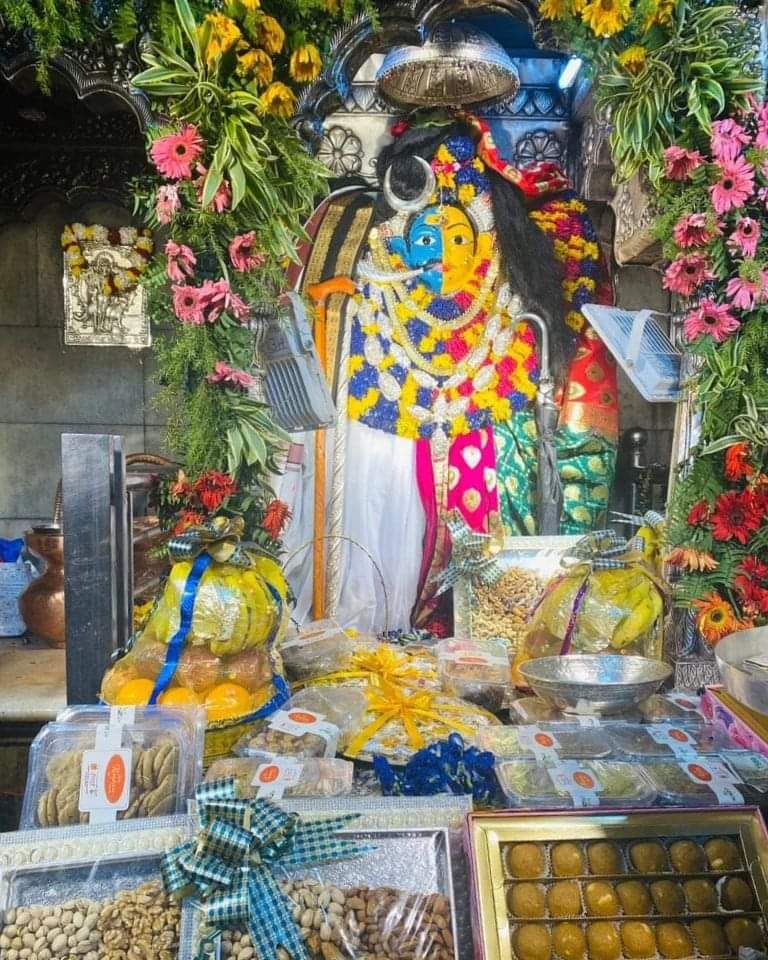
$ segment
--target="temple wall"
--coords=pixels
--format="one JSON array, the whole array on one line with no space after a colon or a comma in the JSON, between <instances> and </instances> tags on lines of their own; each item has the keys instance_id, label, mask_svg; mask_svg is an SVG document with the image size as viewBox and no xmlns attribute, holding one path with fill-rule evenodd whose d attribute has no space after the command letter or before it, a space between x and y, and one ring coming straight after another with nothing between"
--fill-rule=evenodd
<instances>
[{"instance_id":1,"label":"temple wall","mask_svg":"<svg viewBox=\"0 0 768 960\"><path fill-rule=\"evenodd\" d=\"M57 201L42 208L31 222L11 222L0 225L0 379L3 400L0 404L0 537L20 536L30 525L49 521L60 470L60 436L62 432L115 433L124 436L127 452L160 451L162 417L151 407L151 351L132 351L125 348L65 347L63 341L62 255L59 240L64 223L78 221L118 226L132 222L128 211L110 204L90 203L75 209Z\"/></svg>"}]
</instances>

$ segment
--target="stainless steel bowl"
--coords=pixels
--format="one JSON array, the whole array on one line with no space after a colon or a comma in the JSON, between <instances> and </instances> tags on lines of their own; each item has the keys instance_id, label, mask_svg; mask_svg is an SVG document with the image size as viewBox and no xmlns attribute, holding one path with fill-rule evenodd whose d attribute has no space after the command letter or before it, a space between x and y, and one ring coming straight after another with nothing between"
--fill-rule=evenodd
<instances>
[{"instance_id":1,"label":"stainless steel bowl","mask_svg":"<svg viewBox=\"0 0 768 960\"><path fill-rule=\"evenodd\" d=\"M660 661L634 656L606 655L566 655L532 660L520 666L520 672L536 693L567 713L582 714L613 714L625 711L655 693L672 674L672 667Z\"/></svg>"},{"instance_id":2,"label":"stainless steel bowl","mask_svg":"<svg viewBox=\"0 0 768 960\"><path fill-rule=\"evenodd\" d=\"M718 642L715 648L715 657L726 691L742 704L763 714L768 714L768 626L728 634Z\"/></svg>"}]
</instances>

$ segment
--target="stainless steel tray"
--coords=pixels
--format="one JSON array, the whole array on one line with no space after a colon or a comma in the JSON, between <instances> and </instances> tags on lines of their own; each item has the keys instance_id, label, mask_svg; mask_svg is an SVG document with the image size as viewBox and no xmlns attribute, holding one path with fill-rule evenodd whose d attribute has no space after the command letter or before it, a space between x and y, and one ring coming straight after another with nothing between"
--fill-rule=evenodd
<instances>
[{"instance_id":1,"label":"stainless steel tray","mask_svg":"<svg viewBox=\"0 0 768 960\"><path fill-rule=\"evenodd\" d=\"M77 897L99 900L109 898L121 889L132 888L159 876L158 865L162 853L191 837L195 829L190 816L174 816L100 825L33 830L0 834L0 911L13 906L56 903Z\"/></svg>"},{"instance_id":2,"label":"stainless steel tray","mask_svg":"<svg viewBox=\"0 0 768 960\"><path fill-rule=\"evenodd\" d=\"M745 706L762 714L768 715L768 669L746 662L756 658L768 663L768 627L760 627L727 635L719 641L715 649L715 657L722 681L728 693Z\"/></svg>"},{"instance_id":3,"label":"stainless steel tray","mask_svg":"<svg viewBox=\"0 0 768 960\"><path fill-rule=\"evenodd\" d=\"M468 960L472 955L460 950L456 914L448 830L444 828L422 828L418 829L355 829L343 831L343 835L376 849L360 858L333 863L320 867L287 872L281 875L288 879L309 878L341 887L360 886L384 887L389 886L410 893L440 893L450 900L452 908L452 930L454 946L453 960ZM200 918L200 912L191 902L184 902L179 960L190 960L196 949L195 931ZM282 879L279 870L276 874L278 880Z\"/></svg>"}]
</instances>

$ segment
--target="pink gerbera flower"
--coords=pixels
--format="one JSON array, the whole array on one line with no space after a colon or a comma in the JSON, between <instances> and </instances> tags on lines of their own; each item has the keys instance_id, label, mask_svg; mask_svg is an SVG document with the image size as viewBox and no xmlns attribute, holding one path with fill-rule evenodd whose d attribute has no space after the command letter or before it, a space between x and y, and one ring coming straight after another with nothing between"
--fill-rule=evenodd
<instances>
[{"instance_id":1,"label":"pink gerbera flower","mask_svg":"<svg viewBox=\"0 0 768 960\"><path fill-rule=\"evenodd\" d=\"M728 239L727 243L732 252L740 252L744 257L753 258L756 253L761 234L761 229L758 221L748 216L739 219L733 232Z\"/></svg>"},{"instance_id":2,"label":"pink gerbera flower","mask_svg":"<svg viewBox=\"0 0 768 960\"><path fill-rule=\"evenodd\" d=\"M666 176L670 179L683 181L688 179L691 173L703 164L704 160L699 151L690 151L678 146L671 146L664 151L665 169Z\"/></svg>"},{"instance_id":3,"label":"pink gerbera flower","mask_svg":"<svg viewBox=\"0 0 768 960\"><path fill-rule=\"evenodd\" d=\"M720 168L721 177L719 181L709 188L713 205L717 213L722 215L733 209L741 207L752 194L754 190L754 169L742 156L734 161L723 163Z\"/></svg>"},{"instance_id":4,"label":"pink gerbera flower","mask_svg":"<svg viewBox=\"0 0 768 960\"><path fill-rule=\"evenodd\" d=\"M236 294L232 290L227 280L221 279L217 281L206 281L201 288L201 305L208 323L215 323L224 311L229 312L238 322L243 323L247 321L250 312L248 305Z\"/></svg>"},{"instance_id":5,"label":"pink gerbera flower","mask_svg":"<svg viewBox=\"0 0 768 960\"><path fill-rule=\"evenodd\" d=\"M221 213L228 209L231 203L232 195L230 186L226 179L222 181L213 198L210 205L217 213Z\"/></svg>"},{"instance_id":6,"label":"pink gerbera flower","mask_svg":"<svg viewBox=\"0 0 768 960\"><path fill-rule=\"evenodd\" d=\"M741 153L744 146L750 143L750 137L742 126L733 119L730 118L714 122L712 126L711 148L713 156L721 162L730 162L735 160Z\"/></svg>"},{"instance_id":7,"label":"pink gerbera flower","mask_svg":"<svg viewBox=\"0 0 768 960\"><path fill-rule=\"evenodd\" d=\"M710 298L703 298L698 306L687 314L684 320L684 332L689 341L693 341L702 335L710 335L717 343L722 343L740 327L740 321L732 314L729 304L718 304Z\"/></svg>"},{"instance_id":8,"label":"pink gerbera flower","mask_svg":"<svg viewBox=\"0 0 768 960\"><path fill-rule=\"evenodd\" d=\"M755 139L755 146L759 148L765 148L768 144L768 103L763 103L757 111L757 133Z\"/></svg>"},{"instance_id":9,"label":"pink gerbera flower","mask_svg":"<svg viewBox=\"0 0 768 960\"><path fill-rule=\"evenodd\" d=\"M667 289L682 296L690 296L707 280L714 279L714 275L709 268L709 260L699 254L691 254L678 257L670 263L665 272L662 285Z\"/></svg>"},{"instance_id":10,"label":"pink gerbera flower","mask_svg":"<svg viewBox=\"0 0 768 960\"><path fill-rule=\"evenodd\" d=\"M218 384L228 386L245 391L256 383L255 378L246 372L232 367L222 361L216 361L214 372L208 375L207 381L212 384Z\"/></svg>"},{"instance_id":11,"label":"pink gerbera flower","mask_svg":"<svg viewBox=\"0 0 768 960\"><path fill-rule=\"evenodd\" d=\"M726 293L730 300L733 307L740 310L748 311L753 309L756 303L763 302L765 295L765 277L757 281L749 280L738 276L730 279L727 284Z\"/></svg>"},{"instance_id":12,"label":"pink gerbera flower","mask_svg":"<svg viewBox=\"0 0 768 960\"><path fill-rule=\"evenodd\" d=\"M192 169L195 162L203 153L204 144L195 125L188 124L183 126L180 132L160 138L153 143L150 149L150 155L159 173L167 179L190 179L192 175Z\"/></svg>"},{"instance_id":13,"label":"pink gerbera flower","mask_svg":"<svg viewBox=\"0 0 768 960\"><path fill-rule=\"evenodd\" d=\"M159 187L156 198L156 215L159 222L166 225L170 223L174 215L181 208L181 203L178 192L178 188L174 185L167 184Z\"/></svg>"},{"instance_id":14,"label":"pink gerbera flower","mask_svg":"<svg viewBox=\"0 0 768 960\"><path fill-rule=\"evenodd\" d=\"M226 180L223 179L208 207L218 213L222 213L229 208L232 196L230 185ZM202 199L207 173L207 168L201 164L197 164L195 169L198 175L194 181L198 201L202 203Z\"/></svg>"},{"instance_id":15,"label":"pink gerbera flower","mask_svg":"<svg viewBox=\"0 0 768 960\"><path fill-rule=\"evenodd\" d=\"M169 240L165 246L165 252L167 259L167 275L172 282L182 284L193 275L196 264L196 258L194 253L188 246Z\"/></svg>"},{"instance_id":16,"label":"pink gerbera flower","mask_svg":"<svg viewBox=\"0 0 768 960\"><path fill-rule=\"evenodd\" d=\"M265 262L264 255L255 251L256 235L254 230L246 233L235 236L228 246L230 258L234 268L239 272L245 273L262 266Z\"/></svg>"},{"instance_id":17,"label":"pink gerbera flower","mask_svg":"<svg viewBox=\"0 0 768 960\"><path fill-rule=\"evenodd\" d=\"M195 325L203 325L207 320L202 308L200 288L187 285L178 285L173 287L173 299L174 311L180 322Z\"/></svg>"},{"instance_id":18,"label":"pink gerbera flower","mask_svg":"<svg viewBox=\"0 0 768 960\"><path fill-rule=\"evenodd\" d=\"M709 229L706 213L695 213L682 217L675 226L673 233L674 239L679 247L686 248L700 246L709 242L714 237L714 232Z\"/></svg>"}]
</instances>

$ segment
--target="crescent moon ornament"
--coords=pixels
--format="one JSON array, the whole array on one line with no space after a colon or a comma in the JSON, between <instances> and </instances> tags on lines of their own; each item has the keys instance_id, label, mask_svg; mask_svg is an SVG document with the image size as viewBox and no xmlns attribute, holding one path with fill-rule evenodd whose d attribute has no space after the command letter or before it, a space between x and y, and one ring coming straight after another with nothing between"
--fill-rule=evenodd
<instances>
[{"instance_id":1,"label":"crescent moon ornament","mask_svg":"<svg viewBox=\"0 0 768 960\"><path fill-rule=\"evenodd\" d=\"M383 183L383 191L385 199L389 207L396 211L408 213L416 213L423 209L427 204L436 187L436 178L431 166L426 160L418 156L412 157L421 165L425 173L425 185L422 191L415 197L408 200L397 197L391 185L391 164L386 171Z\"/></svg>"}]
</instances>

